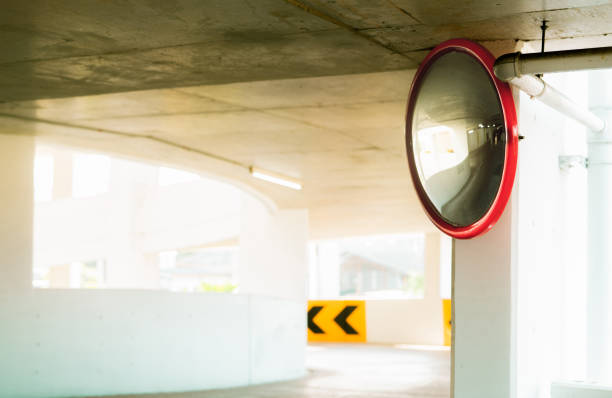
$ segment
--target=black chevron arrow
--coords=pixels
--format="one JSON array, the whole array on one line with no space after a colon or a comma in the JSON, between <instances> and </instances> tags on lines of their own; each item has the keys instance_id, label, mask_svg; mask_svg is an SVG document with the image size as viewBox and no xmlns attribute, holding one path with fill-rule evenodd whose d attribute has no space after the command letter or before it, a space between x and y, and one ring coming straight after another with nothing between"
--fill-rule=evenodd
<instances>
[{"instance_id":1,"label":"black chevron arrow","mask_svg":"<svg viewBox=\"0 0 612 398\"><path fill-rule=\"evenodd\" d=\"M315 316L324 308L321 306L312 306L308 312L308 329L310 329L313 333L318 334L324 334L324 332L314 321Z\"/></svg>"},{"instance_id":2,"label":"black chevron arrow","mask_svg":"<svg viewBox=\"0 0 612 398\"><path fill-rule=\"evenodd\" d=\"M343 329L346 334L352 335L359 334L347 321L348 316L350 316L353 311L358 307L356 306L346 306L333 320Z\"/></svg>"}]
</instances>

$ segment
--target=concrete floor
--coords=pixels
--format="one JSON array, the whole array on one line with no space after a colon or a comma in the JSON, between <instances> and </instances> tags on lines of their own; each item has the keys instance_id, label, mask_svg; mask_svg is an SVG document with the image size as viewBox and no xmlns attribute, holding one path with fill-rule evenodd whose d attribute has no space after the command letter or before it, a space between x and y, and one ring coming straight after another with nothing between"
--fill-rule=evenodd
<instances>
[{"instance_id":1,"label":"concrete floor","mask_svg":"<svg viewBox=\"0 0 612 398\"><path fill-rule=\"evenodd\" d=\"M302 379L293 381L230 389L180 393L120 396L113 397L156 398L336 398L347 398L437 398L450 396L450 352L445 350L426 350L408 346L400 347L348 344L322 344L308 346L307 357L308 375Z\"/></svg>"}]
</instances>

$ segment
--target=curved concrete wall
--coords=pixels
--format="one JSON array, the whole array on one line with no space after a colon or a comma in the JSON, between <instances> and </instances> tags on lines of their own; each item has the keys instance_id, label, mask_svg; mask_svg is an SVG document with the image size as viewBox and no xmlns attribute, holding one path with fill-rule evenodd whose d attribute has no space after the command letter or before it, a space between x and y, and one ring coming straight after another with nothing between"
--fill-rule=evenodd
<instances>
[{"instance_id":1,"label":"curved concrete wall","mask_svg":"<svg viewBox=\"0 0 612 398\"><path fill-rule=\"evenodd\" d=\"M265 205L253 206L253 214L241 220L249 231L256 231L258 236L241 236L241 246L249 247L240 266L253 268L250 275L268 276L264 283L253 277L241 278L241 291L260 295L188 294L143 290L32 290L33 157L34 137L0 134L0 211L2 218L0 229L0 398L60 397L211 389L275 381L299 377L304 374L304 354L306 342L305 287L288 291L284 285L294 285L306 268L307 211L271 211ZM267 238L285 249L277 253L269 253L270 245L259 249L250 241ZM297 278L282 284L272 278L271 272L282 266L294 269L282 275ZM264 220L266 228L258 230L255 225ZM270 294L285 298L269 298Z\"/></svg>"},{"instance_id":2,"label":"curved concrete wall","mask_svg":"<svg viewBox=\"0 0 612 398\"><path fill-rule=\"evenodd\" d=\"M18 296L5 293L0 294L0 312L3 318L0 333L0 397L57 397L196 390L230 387L296 378L304 375L305 321L303 304L296 301L245 295L217 294L187 294L152 291L113 290L109 291L55 290L35 290Z\"/></svg>"}]
</instances>

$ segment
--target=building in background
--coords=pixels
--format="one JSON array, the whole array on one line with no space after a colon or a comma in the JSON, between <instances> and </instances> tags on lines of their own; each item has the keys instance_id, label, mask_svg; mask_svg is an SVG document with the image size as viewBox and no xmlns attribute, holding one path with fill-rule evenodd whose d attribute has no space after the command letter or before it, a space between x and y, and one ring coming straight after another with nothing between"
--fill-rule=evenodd
<instances>
[{"instance_id":1,"label":"building in background","mask_svg":"<svg viewBox=\"0 0 612 398\"><path fill-rule=\"evenodd\" d=\"M79 152L65 147L38 147L35 159L35 197L33 286L52 288L125 288L166 289L176 291L233 291L236 287L242 192L237 188L185 171L135 162L98 154Z\"/></svg>"}]
</instances>

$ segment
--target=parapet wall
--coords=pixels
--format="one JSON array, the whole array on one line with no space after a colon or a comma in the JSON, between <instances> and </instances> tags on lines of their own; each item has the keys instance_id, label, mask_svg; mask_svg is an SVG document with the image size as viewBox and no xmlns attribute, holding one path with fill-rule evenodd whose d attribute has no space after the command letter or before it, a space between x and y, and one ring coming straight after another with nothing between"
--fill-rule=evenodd
<instances>
[{"instance_id":1,"label":"parapet wall","mask_svg":"<svg viewBox=\"0 0 612 398\"><path fill-rule=\"evenodd\" d=\"M304 374L304 351L306 342L305 305L296 301L249 295L175 293L156 291L110 290L98 291L70 290L34 290L18 294L0 294L0 311L2 322L0 329L0 397L60 397L199 390L231 387L297 378Z\"/></svg>"}]
</instances>

